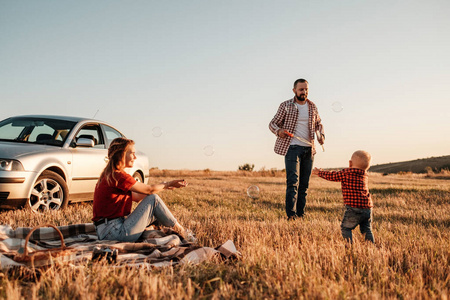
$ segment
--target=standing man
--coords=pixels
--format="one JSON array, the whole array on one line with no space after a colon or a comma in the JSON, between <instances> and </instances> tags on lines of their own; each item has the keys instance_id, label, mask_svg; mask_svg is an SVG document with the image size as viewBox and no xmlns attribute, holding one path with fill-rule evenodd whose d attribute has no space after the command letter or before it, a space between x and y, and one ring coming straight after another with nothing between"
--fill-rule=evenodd
<instances>
[{"instance_id":1,"label":"standing man","mask_svg":"<svg viewBox=\"0 0 450 300\"><path fill-rule=\"evenodd\" d=\"M305 79L299 79L294 82L293 91L295 95L293 99L288 100L281 103L275 116L269 124L269 128L277 137L274 149L276 153L285 156L286 180L286 211L288 220L293 220L299 217L303 217L306 200L307 191L313 163L313 159L316 152L314 144L314 136L317 131L319 144L323 144L325 139L323 128L319 114L316 105L307 98L309 85Z\"/></svg>"}]
</instances>

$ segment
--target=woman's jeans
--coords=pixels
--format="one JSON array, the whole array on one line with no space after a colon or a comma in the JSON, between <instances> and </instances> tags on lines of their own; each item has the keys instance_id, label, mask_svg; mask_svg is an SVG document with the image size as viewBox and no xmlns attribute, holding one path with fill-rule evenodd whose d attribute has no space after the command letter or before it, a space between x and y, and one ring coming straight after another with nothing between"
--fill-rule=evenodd
<instances>
[{"instance_id":1,"label":"woman's jeans","mask_svg":"<svg viewBox=\"0 0 450 300\"><path fill-rule=\"evenodd\" d=\"M298 216L303 218L307 192L313 163L313 159L311 151L311 147L307 147L296 145L291 145L285 157L286 175L286 211L288 218Z\"/></svg>"},{"instance_id":2,"label":"woman's jeans","mask_svg":"<svg viewBox=\"0 0 450 300\"><path fill-rule=\"evenodd\" d=\"M97 233L100 240L114 240L126 242L135 242L142 234L147 226L157 220L162 226L173 227L177 221L159 196L155 194L147 196L143 199L132 213L125 218L124 217L111 220L96 227Z\"/></svg>"},{"instance_id":3,"label":"woman's jeans","mask_svg":"<svg viewBox=\"0 0 450 300\"><path fill-rule=\"evenodd\" d=\"M345 211L341 226L342 235L347 241L352 242L352 230L359 224L361 233L365 236L365 240L369 241L374 242L374 238L373 236L371 224L372 218L372 209L368 208L365 209L361 208L356 208L346 205L345 207Z\"/></svg>"}]
</instances>

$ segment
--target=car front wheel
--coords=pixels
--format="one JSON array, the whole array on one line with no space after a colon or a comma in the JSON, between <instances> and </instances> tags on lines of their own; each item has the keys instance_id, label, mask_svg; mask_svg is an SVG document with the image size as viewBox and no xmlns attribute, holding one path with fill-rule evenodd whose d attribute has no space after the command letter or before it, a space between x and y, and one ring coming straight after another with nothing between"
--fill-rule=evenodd
<instances>
[{"instance_id":1,"label":"car front wheel","mask_svg":"<svg viewBox=\"0 0 450 300\"><path fill-rule=\"evenodd\" d=\"M56 173L51 171L44 171L38 178L35 183L28 201L28 205L33 211L38 212L43 212L51 210L57 210L66 208L68 204L68 188L66 183L62 177Z\"/></svg>"}]
</instances>

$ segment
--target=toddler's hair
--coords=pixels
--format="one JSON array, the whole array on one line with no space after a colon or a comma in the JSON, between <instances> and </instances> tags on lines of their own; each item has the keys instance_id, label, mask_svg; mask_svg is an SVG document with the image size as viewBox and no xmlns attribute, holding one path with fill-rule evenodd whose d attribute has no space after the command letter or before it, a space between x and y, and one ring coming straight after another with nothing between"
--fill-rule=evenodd
<instances>
[{"instance_id":1,"label":"toddler's hair","mask_svg":"<svg viewBox=\"0 0 450 300\"><path fill-rule=\"evenodd\" d=\"M366 170L368 170L370 166L371 158L371 154L366 151L362 150L358 150L353 153L352 158L353 163L357 165L360 168Z\"/></svg>"}]
</instances>

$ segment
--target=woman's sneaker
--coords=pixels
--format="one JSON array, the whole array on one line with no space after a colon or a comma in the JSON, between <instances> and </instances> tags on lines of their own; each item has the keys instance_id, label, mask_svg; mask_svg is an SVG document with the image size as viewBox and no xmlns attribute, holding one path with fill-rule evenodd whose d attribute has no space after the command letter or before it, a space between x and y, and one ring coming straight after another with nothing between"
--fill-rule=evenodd
<instances>
[{"instance_id":1,"label":"woman's sneaker","mask_svg":"<svg viewBox=\"0 0 450 300\"><path fill-rule=\"evenodd\" d=\"M196 238L194 233L189 229L186 229L185 232L185 240L190 243L195 243L197 242L197 238Z\"/></svg>"}]
</instances>

